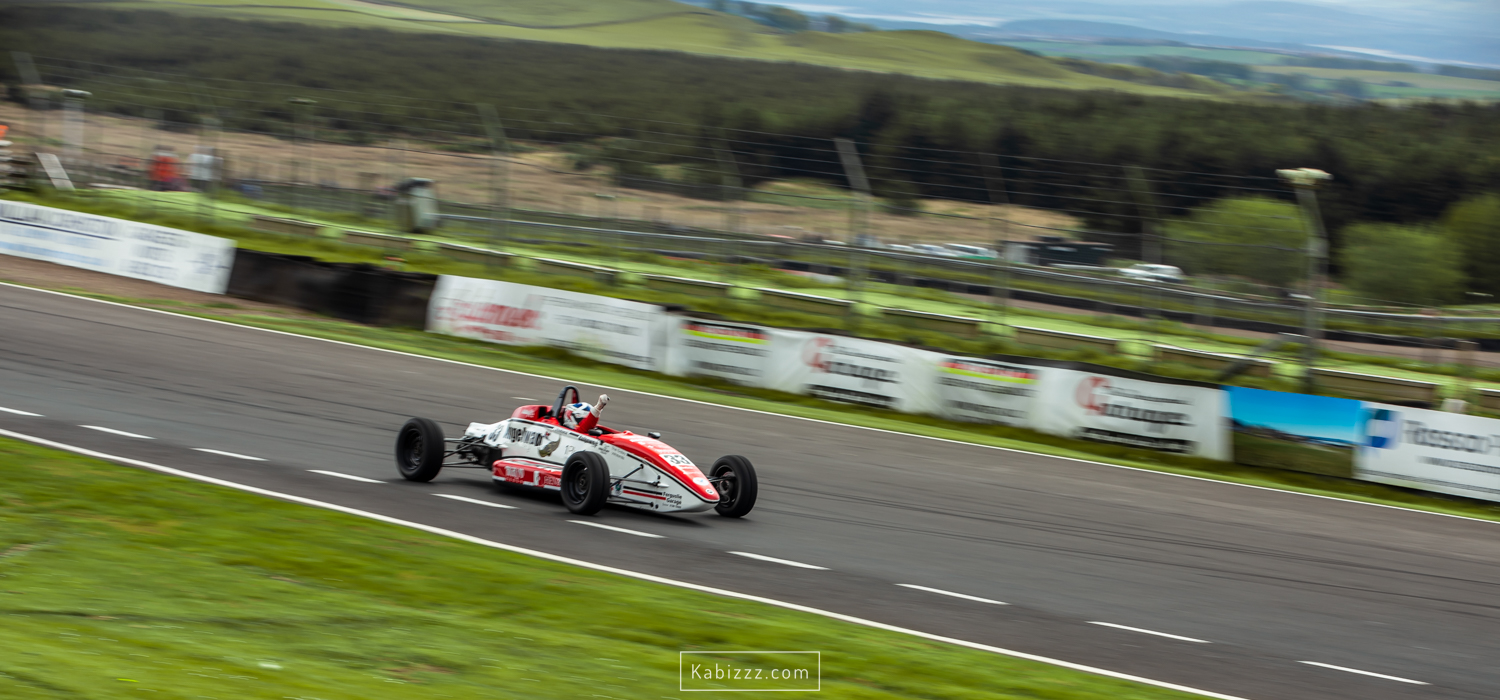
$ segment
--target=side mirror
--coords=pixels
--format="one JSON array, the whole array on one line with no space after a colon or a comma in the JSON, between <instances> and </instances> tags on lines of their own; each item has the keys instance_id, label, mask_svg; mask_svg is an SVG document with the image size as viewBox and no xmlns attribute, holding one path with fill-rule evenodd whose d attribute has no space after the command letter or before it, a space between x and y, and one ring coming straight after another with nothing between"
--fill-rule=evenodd
<instances>
[{"instance_id":1,"label":"side mirror","mask_svg":"<svg viewBox=\"0 0 1500 700\"><path fill-rule=\"evenodd\" d=\"M659 431L651 431L647 433L649 438L656 439L660 439L662 435Z\"/></svg>"}]
</instances>

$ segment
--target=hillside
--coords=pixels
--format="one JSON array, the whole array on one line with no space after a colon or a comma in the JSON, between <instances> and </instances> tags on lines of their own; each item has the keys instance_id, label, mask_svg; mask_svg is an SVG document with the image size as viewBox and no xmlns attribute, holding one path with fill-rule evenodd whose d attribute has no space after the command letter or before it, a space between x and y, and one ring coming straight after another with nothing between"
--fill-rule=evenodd
<instances>
[{"instance_id":1,"label":"hillside","mask_svg":"<svg viewBox=\"0 0 1500 700\"><path fill-rule=\"evenodd\" d=\"M1093 75L1072 70L1052 60L1010 48L967 40L932 31L906 31L836 34L820 32L782 33L749 20L669 0L517 0L501 3L490 0L406 0L400 4L360 0L81 0L45 4L106 9L152 9L184 14L244 19L279 20L326 26L343 26L562 43L604 48L657 49L727 57L795 63L932 78L1071 89L1105 89L1152 95L1195 97L1215 97L1221 92L1209 81L1184 82L1167 75Z\"/></svg>"}]
</instances>

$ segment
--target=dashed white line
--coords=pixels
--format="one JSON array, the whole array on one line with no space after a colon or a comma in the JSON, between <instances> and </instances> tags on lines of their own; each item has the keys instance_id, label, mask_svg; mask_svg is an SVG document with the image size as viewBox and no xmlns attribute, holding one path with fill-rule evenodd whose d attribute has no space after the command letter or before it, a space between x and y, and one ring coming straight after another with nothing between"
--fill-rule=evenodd
<instances>
[{"instance_id":1,"label":"dashed white line","mask_svg":"<svg viewBox=\"0 0 1500 700\"><path fill-rule=\"evenodd\" d=\"M972 601L998 605L1010 605L1007 603L995 600L978 597L970 595L942 590L913 584L895 584L901 587L933 593Z\"/></svg>"},{"instance_id":2,"label":"dashed white line","mask_svg":"<svg viewBox=\"0 0 1500 700\"><path fill-rule=\"evenodd\" d=\"M252 461L267 461L263 458L212 449L205 448L192 448L196 451Z\"/></svg>"},{"instance_id":3,"label":"dashed white line","mask_svg":"<svg viewBox=\"0 0 1500 700\"><path fill-rule=\"evenodd\" d=\"M650 538L665 538L660 535L611 526L593 522L578 520L570 520L569 522L632 535Z\"/></svg>"},{"instance_id":4,"label":"dashed white line","mask_svg":"<svg viewBox=\"0 0 1500 700\"><path fill-rule=\"evenodd\" d=\"M513 396L509 398L514 400L531 401L536 401L536 399L529 397Z\"/></svg>"},{"instance_id":5,"label":"dashed white line","mask_svg":"<svg viewBox=\"0 0 1500 700\"><path fill-rule=\"evenodd\" d=\"M117 435L140 439L155 439L151 437L105 427L88 425L81 425L79 427Z\"/></svg>"},{"instance_id":6,"label":"dashed white line","mask_svg":"<svg viewBox=\"0 0 1500 700\"><path fill-rule=\"evenodd\" d=\"M43 417L42 414L2 407L0 407L0 412L1 412L30 417Z\"/></svg>"},{"instance_id":7,"label":"dashed white line","mask_svg":"<svg viewBox=\"0 0 1500 700\"><path fill-rule=\"evenodd\" d=\"M384 481L336 472L321 470L308 470L309 472L356 481L368 483L385 483Z\"/></svg>"},{"instance_id":8,"label":"dashed white line","mask_svg":"<svg viewBox=\"0 0 1500 700\"><path fill-rule=\"evenodd\" d=\"M817 566L793 561L776 558L752 553L735 551L731 551L727 553L758 560L781 564L794 567L817 570L829 570L825 567Z\"/></svg>"},{"instance_id":9,"label":"dashed white line","mask_svg":"<svg viewBox=\"0 0 1500 700\"><path fill-rule=\"evenodd\" d=\"M1196 643L1211 643L1210 641L1198 639L1166 633L1150 630L1105 622L1093 621L1089 621L1088 624L1092 624L1147 634Z\"/></svg>"},{"instance_id":10,"label":"dashed white line","mask_svg":"<svg viewBox=\"0 0 1500 700\"><path fill-rule=\"evenodd\" d=\"M1425 682L1372 672L1311 661L1298 661L1300 663L1357 674L1385 679L1404 683L1422 685L1430 685Z\"/></svg>"},{"instance_id":11,"label":"dashed white line","mask_svg":"<svg viewBox=\"0 0 1500 700\"><path fill-rule=\"evenodd\" d=\"M436 496L459 501L476 504L505 509L517 509L514 506L496 503L486 501L452 494L432 494Z\"/></svg>"}]
</instances>

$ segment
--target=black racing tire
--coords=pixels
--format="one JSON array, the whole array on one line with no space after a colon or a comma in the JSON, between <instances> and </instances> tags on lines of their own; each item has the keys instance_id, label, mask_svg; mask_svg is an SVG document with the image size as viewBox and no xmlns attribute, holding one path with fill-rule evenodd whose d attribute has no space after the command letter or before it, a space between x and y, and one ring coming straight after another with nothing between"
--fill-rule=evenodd
<instances>
[{"instance_id":1,"label":"black racing tire","mask_svg":"<svg viewBox=\"0 0 1500 700\"><path fill-rule=\"evenodd\" d=\"M596 453L584 451L573 454L565 464L561 478L561 492L564 505L573 513L581 515L592 515L602 509L608 498L611 484L609 470L603 457Z\"/></svg>"},{"instance_id":2,"label":"black racing tire","mask_svg":"<svg viewBox=\"0 0 1500 700\"><path fill-rule=\"evenodd\" d=\"M416 482L429 482L437 476L441 470L444 456L445 444L442 430L434 421L424 418L412 418L406 422L400 430L396 442L395 453L398 469L403 478Z\"/></svg>"},{"instance_id":3,"label":"black racing tire","mask_svg":"<svg viewBox=\"0 0 1500 700\"><path fill-rule=\"evenodd\" d=\"M720 496L720 501L715 507L716 512L722 516L734 518L742 517L752 511L758 496L758 480L754 467L747 458L737 455L727 455L717 460L712 467L710 475L714 479Z\"/></svg>"}]
</instances>

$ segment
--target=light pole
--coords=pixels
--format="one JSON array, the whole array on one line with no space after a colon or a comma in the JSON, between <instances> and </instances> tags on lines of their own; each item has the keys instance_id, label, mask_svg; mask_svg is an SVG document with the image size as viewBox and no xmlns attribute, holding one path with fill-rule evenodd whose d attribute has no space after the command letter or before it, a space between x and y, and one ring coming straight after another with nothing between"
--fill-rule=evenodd
<instances>
[{"instance_id":1,"label":"light pole","mask_svg":"<svg viewBox=\"0 0 1500 700\"><path fill-rule=\"evenodd\" d=\"M92 95L88 91L73 89L62 89L64 110L63 123L64 159L70 168L77 169L80 165L80 157L84 149L84 129L83 101Z\"/></svg>"},{"instance_id":2,"label":"light pole","mask_svg":"<svg viewBox=\"0 0 1500 700\"><path fill-rule=\"evenodd\" d=\"M1307 284L1305 319L1304 370L1303 384L1305 392L1312 393L1315 389L1313 369L1317 356L1320 337L1320 299L1323 277L1326 273L1327 241L1316 197L1316 187L1333 176L1321 170L1301 168L1277 170L1277 175L1294 186L1308 227L1307 260L1306 274Z\"/></svg>"}]
</instances>

